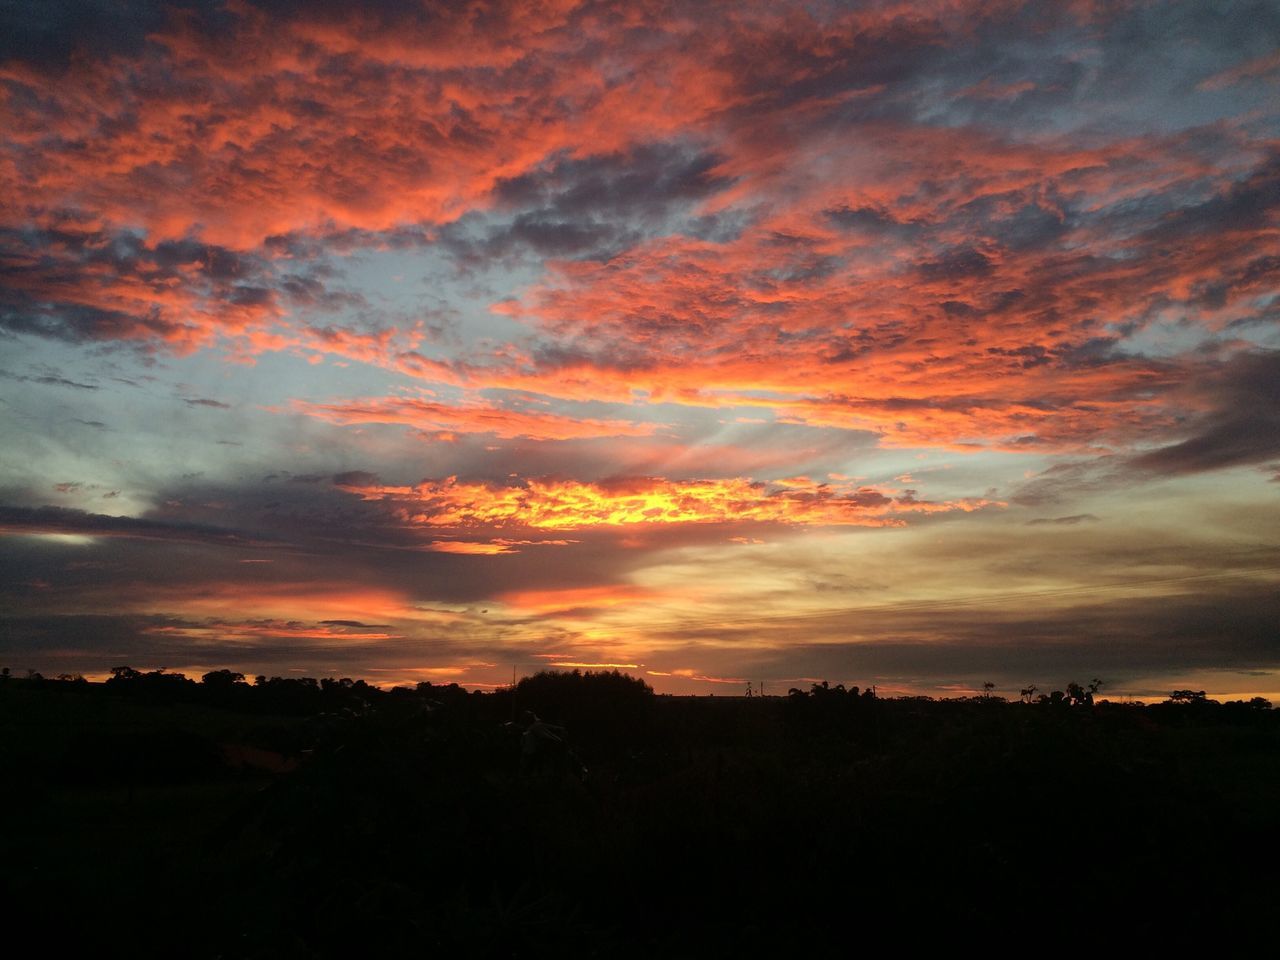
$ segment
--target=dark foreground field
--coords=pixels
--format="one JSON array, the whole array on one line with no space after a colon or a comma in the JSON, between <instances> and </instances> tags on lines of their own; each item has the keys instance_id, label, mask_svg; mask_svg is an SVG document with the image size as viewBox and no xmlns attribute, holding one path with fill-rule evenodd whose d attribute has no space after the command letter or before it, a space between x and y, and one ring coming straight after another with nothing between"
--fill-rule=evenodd
<instances>
[{"instance_id":1,"label":"dark foreground field","mask_svg":"<svg viewBox=\"0 0 1280 960\"><path fill-rule=\"evenodd\" d=\"M1172 703L1143 707L1102 703L886 700L821 688L767 699L653 697L639 683L619 676L532 678L513 691L482 695L441 687L383 693L348 682L187 683L124 673L109 685L9 679L0 685L4 896L8 931L25 930L64 945L83 939L101 952L180 956L719 956L771 949L845 955L876 944L962 943L1009 951L1170 945L1209 935L1223 945L1269 930L1280 890L1280 712L1258 704ZM564 726L567 749L544 737L529 750L527 709Z\"/></svg>"}]
</instances>

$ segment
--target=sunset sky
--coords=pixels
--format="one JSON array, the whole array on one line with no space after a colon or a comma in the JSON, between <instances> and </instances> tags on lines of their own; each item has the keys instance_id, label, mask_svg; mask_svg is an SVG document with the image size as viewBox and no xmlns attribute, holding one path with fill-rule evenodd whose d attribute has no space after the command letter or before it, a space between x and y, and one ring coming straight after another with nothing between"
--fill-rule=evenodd
<instances>
[{"instance_id":1,"label":"sunset sky","mask_svg":"<svg viewBox=\"0 0 1280 960\"><path fill-rule=\"evenodd\" d=\"M483 3L50 0L1 8L0 58L0 665L100 677L112 667L358 677L383 685L429 680L487 687L550 665L619 666L664 692L739 694L754 680L776 694L820 679L937 696L1105 679L1104 694L1152 699L1187 685L1226 698L1280 694L1280 11L1276 2L574 2Z\"/></svg>"}]
</instances>

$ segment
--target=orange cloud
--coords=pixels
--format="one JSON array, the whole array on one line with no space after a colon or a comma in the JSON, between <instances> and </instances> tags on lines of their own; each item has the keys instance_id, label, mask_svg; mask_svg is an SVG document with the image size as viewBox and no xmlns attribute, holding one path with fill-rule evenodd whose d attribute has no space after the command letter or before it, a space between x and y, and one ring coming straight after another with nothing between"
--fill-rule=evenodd
<instances>
[{"instance_id":1,"label":"orange cloud","mask_svg":"<svg viewBox=\"0 0 1280 960\"><path fill-rule=\"evenodd\" d=\"M812 526L898 526L908 514L974 510L1003 504L978 498L936 502L916 500L913 492L899 493L862 486L822 483L794 478L785 485L759 483L746 479L671 481L660 478L638 478L590 483L568 480L528 479L519 485L505 486L447 478L406 487L349 485L343 487L367 500L391 503L402 523L434 529L483 529L522 528L560 530L656 525L727 523L769 523Z\"/></svg>"},{"instance_id":2,"label":"orange cloud","mask_svg":"<svg viewBox=\"0 0 1280 960\"><path fill-rule=\"evenodd\" d=\"M242 616L279 621L315 622L319 618L381 623L416 618L418 612L408 596L391 590L339 582L219 582L207 581L172 587L149 585L132 595L114 598L113 605L125 604L130 610L162 612L177 610L184 616L225 617L230 610Z\"/></svg>"},{"instance_id":3,"label":"orange cloud","mask_svg":"<svg viewBox=\"0 0 1280 960\"><path fill-rule=\"evenodd\" d=\"M597 670L612 669L617 670L638 668L640 664L632 663L597 662L573 661L565 661L554 658L545 665L550 669L593 669Z\"/></svg>"},{"instance_id":4,"label":"orange cloud","mask_svg":"<svg viewBox=\"0 0 1280 960\"><path fill-rule=\"evenodd\" d=\"M1211 330L1248 318L1273 276L1266 253L1277 231L1274 212L1228 218L1214 211L1257 193L1264 200L1275 173L1263 168L1242 184L1221 171L1219 193L1204 206L1135 233L1118 233L1108 221L1069 220L1065 209L1089 199L1105 206L1214 173L1176 138L1132 140L1085 153L1064 142L1014 147L970 130L891 130L869 147L871 164L852 168L854 180L805 181L786 207L724 243L667 235L605 260L553 261L544 280L499 309L564 344L549 360L533 355L466 371L473 384L523 390L570 400L596 397L624 403L638 393L653 401L707 407L753 406L772 409L788 422L875 431L891 446L935 445L1063 452L1118 448L1174 423L1184 411L1167 394L1187 376L1184 359L1164 361L1114 350L1116 327L1141 327L1173 302ZM1013 251L1001 233L1018 218L1035 218L1044 241ZM924 205L910 197L920 180L939 185ZM867 188L884 196L882 207L867 203ZM980 203L985 213L977 220L961 212ZM1073 198L1049 204L1045 189ZM1212 230L1200 229L1196 219L1213 217Z\"/></svg>"},{"instance_id":5,"label":"orange cloud","mask_svg":"<svg viewBox=\"0 0 1280 960\"><path fill-rule=\"evenodd\" d=\"M436 10L428 22L358 10L281 18L238 4L217 32L177 14L151 35L146 56L78 57L58 72L13 62L0 66L1 191L22 201L0 210L0 227L43 233L39 251L24 239L3 251L7 287L33 312L55 303L82 335L184 353L222 343L240 360L273 350L339 356L472 390L503 386L561 400L657 401L703 407L766 406L787 422L879 433L886 445L1074 452L1121 448L1185 416L1162 396L1185 372L1138 356L1105 356L1099 344L1169 308L1216 332L1250 316L1274 288L1275 216L1267 210L1198 228L1190 210L1125 223L1125 206L1179 192L1223 206L1269 146L1238 122L1215 126L1212 152L1199 134L1010 136L987 124L915 123L895 85L916 57L972 42L976 23L1003 18L1012 8L978 1L927 6L906 18L890 7L827 12L735 6L672 15L664 5L496 4L480 25L460 8ZM719 187L693 204L704 217L743 214L740 226L713 241L686 227L643 230L619 251L549 263L539 283L497 308L528 325L533 340L427 358L420 323L372 333L344 329L290 303L283 273L322 253L436 244L466 214L506 212L503 186L564 163L668 141L708 155ZM490 432L503 439L650 435L652 423L373 399L299 407L333 422L400 422L446 433ZM1000 104L1042 91L1032 79L956 76L952 95ZM1275 73L1270 53L1203 80L1206 90ZM1062 15L1097 26L1087 4ZM617 43L635 30L646 43Z\"/></svg>"},{"instance_id":6,"label":"orange cloud","mask_svg":"<svg viewBox=\"0 0 1280 960\"><path fill-rule=\"evenodd\" d=\"M630 586L620 585L596 587L512 591L499 595L498 599L521 613L544 615L582 608L596 609L629 606L655 599L653 592Z\"/></svg>"},{"instance_id":7,"label":"orange cloud","mask_svg":"<svg viewBox=\"0 0 1280 960\"><path fill-rule=\"evenodd\" d=\"M664 50L637 51L626 83L611 82L612 59L597 53L611 26L583 17L575 30L566 30L579 3L504 4L478 25L464 7L437 9L426 24L409 17L386 22L355 8L330 19L303 15L283 20L239 4L223 30L204 34L190 18L177 17L150 36L150 57L128 65L137 73L135 89L122 96L121 58L81 59L61 78L18 64L6 65L1 76L29 95L0 97L0 118L16 161L0 165L0 186L12 197L20 177L24 203L34 208L84 207L116 223L142 224L153 238L182 238L197 223L205 240L240 249L254 248L269 236L342 229L377 231L420 222L445 222L486 201L497 180L523 172L550 154L589 141L599 150L618 149L639 130L674 129L719 105L713 84L708 98L687 95L697 82L668 87L673 72L643 69L664 59ZM675 76L706 73L694 57L673 66ZM37 167L26 160L37 151L44 159ZM693 24L672 32L693 35Z\"/></svg>"},{"instance_id":8,"label":"orange cloud","mask_svg":"<svg viewBox=\"0 0 1280 960\"><path fill-rule=\"evenodd\" d=\"M646 670L646 675L658 677L670 677L709 683L741 685L748 682L747 678L733 677L720 677L706 675L691 669L684 668L668 671L662 671Z\"/></svg>"}]
</instances>

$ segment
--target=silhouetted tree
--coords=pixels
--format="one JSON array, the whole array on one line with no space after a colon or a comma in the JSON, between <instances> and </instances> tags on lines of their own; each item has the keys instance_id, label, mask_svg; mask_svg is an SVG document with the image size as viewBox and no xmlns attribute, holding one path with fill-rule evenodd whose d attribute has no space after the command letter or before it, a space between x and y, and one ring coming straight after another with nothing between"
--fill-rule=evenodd
<instances>
[{"instance_id":1,"label":"silhouetted tree","mask_svg":"<svg viewBox=\"0 0 1280 960\"><path fill-rule=\"evenodd\" d=\"M245 680L244 674L226 669L207 672L202 677L202 683L210 687L226 689L238 684L243 684Z\"/></svg>"},{"instance_id":2,"label":"silhouetted tree","mask_svg":"<svg viewBox=\"0 0 1280 960\"><path fill-rule=\"evenodd\" d=\"M574 672L543 671L520 680L513 693L512 709L522 712L527 710L565 727L571 740L590 754L613 753L644 735L654 698L652 688L642 680L617 671Z\"/></svg>"},{"instance_id":3,"label":"silhouetted tree","mask_svg":"<svg viewBox=\"0 0 1280 960\"><path fill-rule=\"evenodd\" d=\"M1076 706L1083 705L1092 705L1093 701L1093 696L1091 690L1087 690L1079 684L1073 681L1067 685L1066 697L1070 705Z\"/></svg>"},{"instance_id":4,"label":"silhouetted tree","mask_svg":"<svg viewBox=\"0 0 1280 960\"><path fill-rule=\"evenodd\" d=\"M111 675L106 682L107 686L112 689L153 700L168 701L196 697L198 688L196 683L180 673L156 670L143 673L128 666L111 668Z\"/></svg>"}]
</instances>

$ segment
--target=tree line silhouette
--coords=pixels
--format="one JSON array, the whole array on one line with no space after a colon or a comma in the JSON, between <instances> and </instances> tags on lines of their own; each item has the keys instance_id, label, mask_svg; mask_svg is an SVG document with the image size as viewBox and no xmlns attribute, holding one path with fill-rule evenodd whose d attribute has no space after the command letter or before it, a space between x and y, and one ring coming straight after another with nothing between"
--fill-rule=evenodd
<instances>
[{"instance_id":1,"label":"tree line silhouette","mask_svg":"<svg viewBox=\"0 0 1280 960\"><path fill-rule=\"evenodd\" d=\"M1280 839L1273 811L1280 800L1280 714L1264 701L1217 703L1194 690L1145 706L1104 701L1096 685L1067 683L1059 695L888 698L866 689L821 683L774 697L663 697L625 673L544 672L488 694L430 682L386 691L352 678L253 678L220 669L199 679L121 667L104 683L11 676L0 691L0 758L9 784L0 796L7 823L25 825L8 842L1 872L10 913L31 925L96 936L140 910L148 921L127 926L133 952L247 957L448 952L480 956L720 956L792 948L797 931L834 948L856 923L864 942L878 930L983 929L1025 939L1091 922L1149 942L1176 915L1182 928L1244 930L1268 916L1279 886L1269 864Z\"/></svg>"},{"instance_id":2,"label":"tree line silhouette","mask_svg":"<svg viewBox=\"0 0 1280 960\"><path fill-rule=\"evenodd\" d=\"M240 705L269 702L274 708L311 710L327 701L363 701L366 705L382 698L400 698L410 695L458 695L467 691L456 683L438 685L423 681L414 687L396 686L387 691L362 679L258 676L250 680L242 673L223 668L205 673L198 682L181 673L162 670L139 671L127 665L112 668L103 686L115 692L158 700L218 700L237 696ZM607 705L611 716L654 693L644 681L618 671L574 671L546 670L521 678L513 688L499 688L488 692L477 690L471 694L505 702L513 695L573 713L581 712L585 704ZM1092 706L1105 681L1094 677L1086 686L1074 681L1045 695L1034 685L1021 689L1019 702L1051 706ZM875 687L863 689L823 681L813 683L808 692L794 686L788 690L788 698L876 698ZM0 681L89 685L82 675L62 673L51 679L29 669L23 677L14 676L8 666L0 669ZM1205 690L1175 689L1163 703L1217 705L1221 702L1207 698ZM993 693L994 683L984 681L982 695L942 698L956 701L1009 702ZM1246 701L1228 701L1228 705L1246 704L1254 709L1271 709L1272 703L1261 696ZM910 695L893 699L918 702L939 699L925 695ZM1147 706L1143 701L1128 701L1125 706Z\"/></svg>"}]
</instances>

